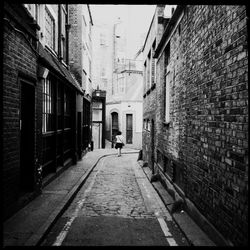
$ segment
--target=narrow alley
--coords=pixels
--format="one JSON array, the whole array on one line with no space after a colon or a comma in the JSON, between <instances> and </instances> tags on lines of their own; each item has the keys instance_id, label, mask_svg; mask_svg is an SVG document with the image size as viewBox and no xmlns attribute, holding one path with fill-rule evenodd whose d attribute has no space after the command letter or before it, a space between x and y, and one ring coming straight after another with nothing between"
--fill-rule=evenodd
<instances>
[{"instance_id":1,"label":"narrow alley","mask_svg":"<svg viewBox=\"0 0 250 250\"><path fill-rule=\"evenodd\" d=\"M249 170L248 117L248 42L249 10L246 5L121 4L51 3L19 3L5 0L3 6L3 76L2 85L3 93L2 132L1 137L3 161L1 165L3 192L3 246L207 246L248 246L248 174Z\"/></svg>"},{"instance_id":2,"label":"narrow alley","mask_svg":"<svg viewBox=\"0 0 250 250\"><path fill-rule=\"evenodd\" d=\"M187 241L176 225L173 221L169 213L155 191L137 161L138 154L126 154L119 158L113 155L105 157L100 161L87 180L68 209L63 214L44 241L41 245L65 246L100 245L98 246L111 245L146 245L177 246L188 245Z\"/></svg>"}]
</instances>

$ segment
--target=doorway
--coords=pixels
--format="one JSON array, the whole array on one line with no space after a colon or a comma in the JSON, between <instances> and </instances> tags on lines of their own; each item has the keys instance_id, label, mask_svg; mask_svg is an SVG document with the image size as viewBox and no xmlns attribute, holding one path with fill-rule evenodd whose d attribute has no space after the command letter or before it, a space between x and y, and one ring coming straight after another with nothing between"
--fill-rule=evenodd
<instances>
[{"instance_id":1,"label":"doorway","mask_svg":"<svg viewBox=\"0 0 250 250\"><path fill-rule=\"evenodd\" d=\"M126 143L128 144L132 144L133 142L133 115L131 114L126 114Z\"/></svg>"},{"instance_id":2,"label":"doorway","mask_svg":"<svg viewBox=\"0 0 250 250\"><path fill-rule=\"evenodd\" d=\"M116 136L119 129L118 122L118 113L116 112L114 112L111 114L112 118L112 132L111 136L112 144L113 147L113 143L115 140L115 136Z\"/></svg>"},{"instance_id":3,"label":"doorway","mask_svg":"<svg viewBox=\"0 0 250 250\"><path fill-rule=\"evenodd\" d=\"M35 172L34 161L34 122L35 100L35 89L33 85L24 81L21 81L21 104L20 127L20 187L22 192L32 191L34 187L34 176Z\"/></svg>"}]
</instances>

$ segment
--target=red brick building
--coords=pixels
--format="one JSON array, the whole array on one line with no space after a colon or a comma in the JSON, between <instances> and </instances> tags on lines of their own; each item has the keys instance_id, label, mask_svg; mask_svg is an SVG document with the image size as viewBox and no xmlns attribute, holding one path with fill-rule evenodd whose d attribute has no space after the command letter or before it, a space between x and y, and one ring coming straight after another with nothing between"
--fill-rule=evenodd
<instances>
[{"instance_id":1,"label":"red brick building","mask_svg":"<svg viewBox=\"0 0 250 250\"><path fill-rule=\"evenodd\" d=\"M198 6L191 6L178 6L166 26L160 40L156 45L154 56L157 62L156 71L156 83L150 86L145 78L144 111L145 129L143 135L143 156L153 171L159 173L162 181L169 189L173 189L178 196L182 198L186 205L186 209L193 217L213 239L217 244L236 245L248 245L248 63L247 28L247 15L245 6ZM162 6L156 7L159 11Z\"/></svg>"}]
</instances>

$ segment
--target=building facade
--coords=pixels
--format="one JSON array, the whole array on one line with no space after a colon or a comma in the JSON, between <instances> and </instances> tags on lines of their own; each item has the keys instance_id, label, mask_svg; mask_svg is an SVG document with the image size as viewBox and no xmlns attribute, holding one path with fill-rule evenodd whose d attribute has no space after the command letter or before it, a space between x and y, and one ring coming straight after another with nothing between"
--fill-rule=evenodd
<instances>
[{"instance_id":1,"label":"building facade","mask_svg":"<svg viewBox=\"0 0 250 250\"><path fill-rule=\"evenodd\" d=\"M150 25L150 27L142 50L143 54L143 117L143 130L142 134L143 138L143 142L142 147L143 151L144 161L146 161L154 174L154 170L153 166L154 162L155 140L155 134L154 132L156 124L157 95L156 94L156 60L157 59L153 58L156 47L158 45L165 27L169 19L165 18L164 12L165 6L159 5L156 9Z\"/></svg>"},{"instance_id":2,"label":"building facade","mask_svg":"<svg viewBox=\"0 0 250 250\"><path fill-rule=\"evenodd\" d=\"M247 37L247 15L245 6L197 6L178 6L177 7L165 28L160 41L156 47L154 57L157 61L156 70L157 74L155 90L156 105L151 98L152 91L144 97L144 104L150 106L155 105L156 116L154 122L150 121L152 113L144 114L145 119L149 116L149 124L144 128L151 127L151 134L143 137L143 142L149 142L152 149L152 141L155 145L151 166L153 171L159 173L161 179L169 189L174 189L185 203L187 212L191 214L197 223L202 222L207 233L216 232L216 237L213 238L217 244L236 245L248 245L248 119L248 60ZM145 147L143 152L145 161L151 161L146 157L148 151Z\"/></svg>"},{"instance_id":3,"label":"building facade","mask_svg":"<svg viewBox=\"0 0 250 250\"><path fill-rule=\"evenodd\" d=\"M82 100L80 105L77 96L84 97L84 91L74 75L69 70L69 14L68 5L60 4L12 4L4 1L4 19L3 82L3 166L4 188L4 218L7 218L41 192L43 185L46 185L53 176L66 167L76 163L78 158L77 154L79 141L83 144L85 137L78 139L77 132L82 130L82 125L77 118L77 106L81 106L80 112L87 113ZM90 120L85 115L85 119L89 126Z\"/></svg>"},{"instance_id":4,"label":"building facade","mask_svg":"<svg viewBox=\"0 0 250 250\"><path fill-rule=\"evenodd\" d=\"M109 100L107 100L106 111L106 138L112 142L114 142L114 139L118 131L121 131L124 137L126 146L137 149L141 149L142 143L142 91L143 83L142 62L139 60L132 60L126 59L122 65L120 65L115 75L116 77L114 82L115 86L113 94Z\"/></svg>"},{"instance_id":5,"label":"building facade","mask_svg":"<svg viewBox=\"0 0 250 250\"><path fill-rule=\"evenodd\" d=\"M76 98L77 126L77 148L78 158L80 159L84 153L88 150L91 139L91 99L93 90L92 85L92 32L93 22L91 13L89 5L77 4L69 4L68 8L69 10L69 68L72 73L83 91L84 95L81 93L77 93Z\"/></svg>"}]
</instances>

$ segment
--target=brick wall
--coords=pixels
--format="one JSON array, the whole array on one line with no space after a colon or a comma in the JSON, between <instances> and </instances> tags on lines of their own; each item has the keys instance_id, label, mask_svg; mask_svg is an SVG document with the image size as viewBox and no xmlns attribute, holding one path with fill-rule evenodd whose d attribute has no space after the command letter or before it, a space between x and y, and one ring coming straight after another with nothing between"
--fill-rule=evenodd
<instances>
[{"instance_id":1,"label":"brick wall","mask_svg":"<svg viewBox=\"0 0 250 250\"><path fill-rule=\"evenodd\" d=\"M158 6L156 9L155 14L152 21L151 27L147 35L147 36L143 51L143 64L146 60L148 64L146 70L149 71L149 61L147 61L147 57L149 52L152 48L153 43L156 39L156 45L158 44L162 35L163 29L163 24L161 21L159 24L159 17L163 17L164 6ZM143 120L149 120L150 125L153 119L154 124L156 120L157 96L157 92L155 88L146 88L146 86L151 86L151 83L147 85L145 75L146 73L144 68L144 85L143 90L144 88L143 105ZM153 164L151 158L153 152L152 151L151 143L152 139L152 132L146 129L143 129L142 136L142 140L143 160L148 162L150 168L153 168ZM159 124L155 124L156 127ZM157 76L158 78L158 73Z\"/></svg>"},{"instance_id":2,"label":"brick wall","mask_svg":"<svg viewBox=\"0 0 250 250\"><path fill-rule=\"evenodd\" d=\"M3 46L3 169L4 205L3 212L5 218L15 211L17 208L19 195L20 167L20 132L19 128L20 110L21 87L18 80L21 74L23 79L36 79L37 62L36 55L32 50L28 42L20 32L14 30L14 27L21 30L21 28L17 23L13 21L12 16L6 13L5 12L5 19L9 21L4 21ZM37 101L36 109L37 107L39 110L39 98L36 98L39 92L37 92L35 97ZM35 146L35 153L32 157L36 158L37 147ZM39 118L36 112L35 121L39 121ZM39 138L35 137L35 142L39 144ZM38 127L36 122L35 127L36 131L39 131ZM29 40L30 38L26 33L25 35Z\"/></svg>"},{"instance_id":3,"label":"brick wall","mask_svg":"<svg viewBox=\"0 0 250 250\"><path fill-rule=\"evenodd\" d=\"M158 60L157 101L156 143L158 148L173 164L168 164L168 174L183 190L185 194L196 206L201 212L223 235L227 239L236 245L247 245L248 221L248 117L248 60L246 14L245 6L221 6L187 6L182 20L171 38L170 45L170 65L171 79L170 84L171 88L170 117L171 122L168 126L163 123L164 111L164 54ZM145 104L144 109L151 105Z\"/></svg>"},{"instance_id":4,"label":"brick wall","mask_svg":"<svg viewBox=\"0 0 250 250\"><path fill-rule=\"evenodd\" d=\"M82 71L83 67L82 60L82 51L83 47L82 40L82 29L83 27L82 22L83 22L82 18L83 18L80 14L80 7L77 5L70 4L69 7L69 22L70 26L69 33L69 63L71 72L73 73L79 83L82 84Z\"/></svg>"}]
</instances>

